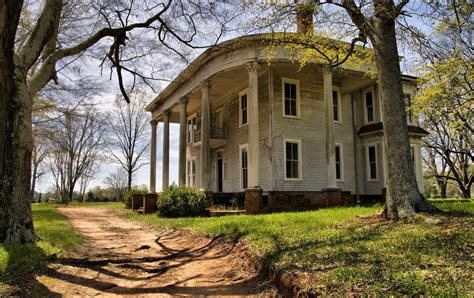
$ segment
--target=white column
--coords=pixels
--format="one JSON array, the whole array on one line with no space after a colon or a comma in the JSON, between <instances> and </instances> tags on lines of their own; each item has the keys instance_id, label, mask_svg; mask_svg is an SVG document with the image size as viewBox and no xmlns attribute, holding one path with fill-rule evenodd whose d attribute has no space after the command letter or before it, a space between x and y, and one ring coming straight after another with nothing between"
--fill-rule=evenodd
<instances>
[{"instance_id":1,"label":"white column","mask_svg":"<svg viewBox=\"0 0 474 298\"><path fill-rule=\"evenodd\" d=\"M178 175L179 185L185 185L186 177L186 134L187 128L186 130L187 122L187 106L189 99L188 97L182 97L180 100L180 123L179 146L179 166Z\"/></svg>"},{"instance_id":2,"label":"white column","mask_svg":"<svg viewBox=\"0 0 474 298\"><path fill-rule=\"evenodd\" d=\"M170 111L166 109L163 113L163 155L162 176L162 189L164 190L168 188L169 184L169 123Z\"/></svg>"},{"instance_id":3,"label":"white column","mask_svg":"<svg viewBox=\"0 0 474 298\"><path fill-rule=\"evenodd\" d=\"M324 93L325 113L326 147L326 189L337 189L336 176L335 146L334 135L334 117L333 113L332 76L331 68L323 68L323 85Z\"/></svg>"},{"instance_id":4,"label":"white column","mask_svg":"<svg viewBox=\"0 0 474 298\"><path fill-rule=\"evenodd\" d=\"M258 62L247 63L247 69L249 77L249 85L247 97L248 101L248 188L255 188L259 187L259 130L258 95Z\"/></svg>"},{"instance_id":5,"label":"white column","mask_svg":"<svg viewBox=\"0 0 474 298\"><path fill-rule=\"evenodd\" d=\"M209 80L204 80L206 81L201 82L202 97L201 114L201 167L200 171L201 181L201 188L205 190L209 190L211 168L210 151L210 91L211 86Z\"/></svg>"},{"instance_id":6,"label":"white column","mask_svg":"<svg viewBox=\"0 0 474 298\"><path fill-rule=\"evenodd\" d=\"M156 160L157 142L156 135L157 129L157 125L158 121L153 120L149 123L151 124L151 151L150 172L150 192L152 193L156 193Z\"/></svg>"}]
</instances>

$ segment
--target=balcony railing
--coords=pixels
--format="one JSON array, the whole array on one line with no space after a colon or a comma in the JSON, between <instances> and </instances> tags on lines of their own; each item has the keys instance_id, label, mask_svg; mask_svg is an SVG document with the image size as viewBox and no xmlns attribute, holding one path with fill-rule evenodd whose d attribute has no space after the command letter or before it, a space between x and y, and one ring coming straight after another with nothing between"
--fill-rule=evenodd
<instances>
[{"instance_id":1,"label":"balcony railing","mask_svg":"<svg viewBox=\"0 0 474 298\"><path fill-rule=\"evenodd\" d=\"M211 127L210 132L210 138L213 139L227 139L227 127L221 128ZM201 140L201 129L198 129L194 131L194 142L200 142Z\"/></svg>"}]
</instances>

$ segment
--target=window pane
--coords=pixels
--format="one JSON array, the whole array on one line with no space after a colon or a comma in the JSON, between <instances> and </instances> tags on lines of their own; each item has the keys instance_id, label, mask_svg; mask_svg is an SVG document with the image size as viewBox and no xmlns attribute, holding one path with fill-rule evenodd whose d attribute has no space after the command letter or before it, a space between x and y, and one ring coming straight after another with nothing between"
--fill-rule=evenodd
<instances>
[{"instance_id":1,"label":"window pane","mask_svg":"<svg viewBox=\"0 0 474 298\"><path fill-rule=\"evenodd\" d=\"M290 94L290 98L296 100L296 84L290 84L290 90L291 90Z\"/></svg>"},{"instance_id":2,"label":"window pane","mask_svg":"<svg viewBox=\"0 0 474 298\"><path fill-rule=\"evenodd\" d=\"M373 146L369 147L369 160L371 163L376 161L376 157L375 148L376 147Z\"/></svg>"},{"instance_id":3,"label":"window pane","mask_svg":"<svg viewBox=\"0 0 474 298\"><path fill-rule=\"evenodd\" d=\"M298 157L298 143L292 143L292 160L296 160L296 162L299 158Z\"/></svg>"},{"instance_id":4,"label":"window pane","mask_svg":"<svg viewBox=\"0 0 474 298\"><path fill-rule=\"evenodd\" d=\"M248 124L247 123L247 111L246 109L242 111L242 125Z\"/></svg>"},{"instance_id":5,"label":"window pane","mask_svg":"<svg viewBox=\"0 0 474 298\"><path fill-rule=\"evenodd\" d=\"M339 117L338 106L334 106L333 109L333 120L335 121L339 121Z\"/></svg>"},{"instance_id":6,"label":"window pane","mask_svg":"<svg viewBox=\"0 0 474 298\"><path fill-rule=\"evenodd\" d=\"M372 92L368 92L365 94L366 98L366 106L368 107L373 106L373 103Z\"/></svg>"},{"instance_id":7,"label":"window pane","mask_svg":"<svg viewBox=\"0 0 474 298\"><path fill-rule=\"evenodd\" d=\"M299 165L298 161L292 161L292 178L299 178Z\"/></svg>"},{"instance_id":8,"label":"window pane","mask_svg":"<svg viewBox=\"0 0 474 298\"><path fill-rule=\"evenodd\" d=\"M288 142L285 144L286 148L286 160L291 160L292 152L291 154L292 148L291 144L292 143Z\"/></svg>"},{"instance_id":9,"label":"window pane","mask_svg":"<svg viewBox=\"0 0 474 298\"><path fill-rule=\"evenodd\" d=\"M340 148L341 147L337 146L335 148L335 158L336 162L340 162L341 159L340 154Z\"/></svg>"},{"instance_id":10,"label":"window pane","mask_svg":"<svg viewBox=\"0 0 474 298\"><path fill-rule=\"evenodd\" d=\"M370 175L371 179L375 179L377 178L376 167L376 163L374 162L375 163L371 163L370 166Z\"/></svg>"},{"instance_id":11,"label":"window pane","mask_svg":"<svg viewBox=\"0 0 474 298\"><path fill-rule=\"evenodd\" d=\"M341 165L340 163L336 163L336 179L341 179Z\"/></svg>"},{"instance_id":12,"label":"window pane","mask_svg":"<svg viewBox=\"0 0 474 298\"><path fill-rule=\"evenodd\" d=\"M368 107L367 110L367 121L370 122L374 121L373 108L374 107Z\"/></svg>"},{"instance_id":13,"label":"window pane","mask_svg":"<svg viewBox=\"0 0 474 298\"><path fill-rule=\"evenodd\" d=\"M285 100L285 115L291 115L290 104L290 100L286 99Z\"/></svg>"}]
</instances>

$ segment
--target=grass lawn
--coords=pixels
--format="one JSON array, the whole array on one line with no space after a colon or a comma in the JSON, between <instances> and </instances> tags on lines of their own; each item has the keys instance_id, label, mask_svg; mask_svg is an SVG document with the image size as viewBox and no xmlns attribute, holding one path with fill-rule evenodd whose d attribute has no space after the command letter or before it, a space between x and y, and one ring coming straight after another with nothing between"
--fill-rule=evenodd
<instances>
[{"instance_id":1,"label":"grass lawn","mask_svg":"<svg viewBox=\"0 0 474 298\"><path fill-rule=\"evenodd\" d=\"M474 294L473 281L474 266L472 262L474 233L473 229L474 201L454 201L449 202L433 202L439 208L449 212L428 217L420 214L410 221L394 223L381 221L370 215L379 214L383 208L379 205L368 207L348 207L321 209L316 211L279 213L254 216L229 216L217 218L199 218L167 219L159 218L155 215L140 215L130 212L124 213L127 218L143 222L158 228L188 228L201 233L215 236L220 235L232 239L245 241L254 257L263 258L267 264L286 272L291 272L302 289L318 294L342 294L352 293L406 295L463 295L470 296Z\"/></svg>"},{"instance_id":2,"label":"grass lawn","mask_svg":"<svg viewBox=\"0 0 474 298\"><path fill-rule=\"evenodd\" d=\"M80 246L83 242L83 238L78 232L74 231L71 225L66 218L55 210L55 204L40 203L42 204L32 204L34 223L37 235L42 239L35 244L28 245L8 244L0 244L0 297L16 291L15 286L20 286L21 280L28 277L29 273L45 268L47 264L47 260L46 256L53 254L60 256L69 250Z\"/></svg>"}]
</instances>

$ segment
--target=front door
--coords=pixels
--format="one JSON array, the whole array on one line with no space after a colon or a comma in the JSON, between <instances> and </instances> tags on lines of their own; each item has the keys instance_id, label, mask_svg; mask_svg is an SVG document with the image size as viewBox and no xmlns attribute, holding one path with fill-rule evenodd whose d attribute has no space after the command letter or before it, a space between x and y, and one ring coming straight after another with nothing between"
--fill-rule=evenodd
<instances>
[{"instance_id":1,"label":"front door","mask_svg":"<svg viewBox=\"0 0 474 298\"><path fill-rule=\"evenodd\" d=\"M223 162L222 158L218 158L217 161L217 191L219 192L223 192Z\"/></svg>"}]
</instances>

